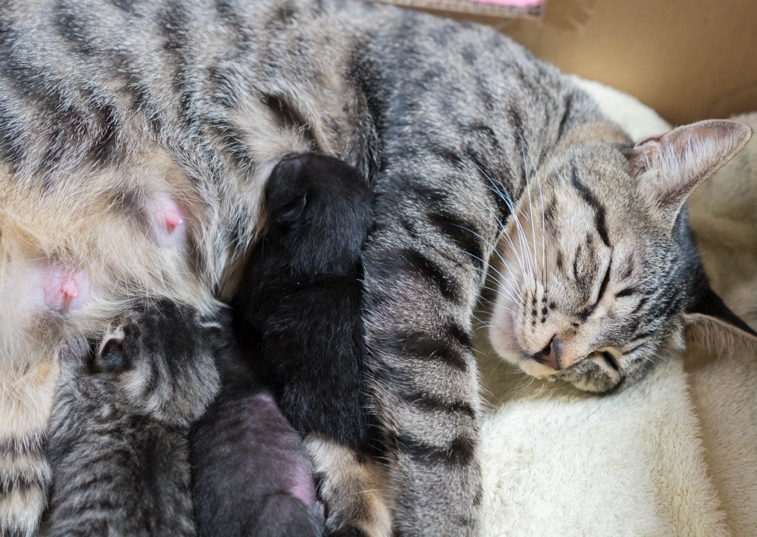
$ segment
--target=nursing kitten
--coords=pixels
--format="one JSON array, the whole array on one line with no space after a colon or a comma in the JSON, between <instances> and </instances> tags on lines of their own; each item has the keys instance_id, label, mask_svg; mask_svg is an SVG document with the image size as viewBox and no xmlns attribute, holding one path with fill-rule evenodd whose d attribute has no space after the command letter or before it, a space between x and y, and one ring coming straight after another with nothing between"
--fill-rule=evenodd
<instances>
[{"instance_id":1,"label":"nursing kitten","mask_svg":"<svg viewBox=\"0 0 757 537\"><path fill-rule=\"evenodd\" d=\"M329 532L353 525L367 536L390 531L391 523L386 512L382 519L365 506L381 505L381 495L376 490L376 474L380 472L368 459L380 452L367 402L364 333L361 317L361 249L372 225L371 196L367 183L353 167L334 157L311 154L296 154L284 158L273 170L265 191L266 220L264 236L251 254L234 305L241 318L240 331L261 342L255 360L273 389L282 412L304 437L317 473L321 475L319 491L330 514ZM336 449L344 453L335 468L330 456L323 455Z\"/></svg>"},{"instance_id":2,"label":"nursing kitten","mask_svg":"<svg viewBox=\"0 0 757 537\"><path fill-rule=\"evenodd\" d=\"M627 265L635 275L672 243L676 196L732 156L749 136L749 128L730 122L700 124L636 147L600 114L594 103L567 78L492 29L357 0L211 1L10 0L0 4L0 176L0 416L0 530L3 534L34 535L50 474L42 451L58 373L54 358L61 341L76 335L96 336L135 299L164 296L208 313L215 298L232 299L246 252L258 233L262 187L276 163L286 154L310 151L337 156L356 167L373 188L374 228L363 250L363 308L369 400L385 445L386 485L381 487L395 535L477 535L482 485L476 452L480 406L476 365L470 346L471 316L493 247L509 215L537 201L537 182L574 185L565 195L582 205L628 203L601 186L631 183L642 211L627 214L629 228L654 233L632 265L607 253L621 241L609 218L590 217L594 228L564 234L563 263L591 291L559 292L552 276L546 306L561 313L515 341L524 351L551 356L547 343L567 326L583 335L571 352L576 384L603 388L618 381L612 369L580 355L596 351L574 310L580 298L587 324L609 316L610 305L601 300L591 312L612 258L608 286L622 283ZM691 301L673 293L658 303L681 325L680 305ZM670 285L678 266L661 264L652 284ZM639 296L619 296L616 316L637 308ZM519 254L529 275L537 257L524 247ZM336 448L322 451L337 467L346 454ZM587 251L590 232L595 254L576 256L579 238ZM640 367L620 365L620 374L633 378ZM538 283L530 287L539 303L545 296ZM556 349L552 363L563 365L563 356ZM687 297L695 289L688 283L681 287Z\"/></svg>"},{"instance_id":3,"label":"nursing kitten","mask_svg":"<svg viewBox=\"0 0 757 537\"><path fill-rule=\"evenodd\" d=\"M213 359L222 329L215 323L201 323L194 309L164 300L137 305L107 334L94 355L87 344L75 340L61 355L61 384L52 415L47 450L53 481L48 515L43 533L49 537L111 535L138 536L196 536L191 493L188 437L190 425L201 416L217 392L219 381Z\"/></svg>"},{"instance_id":4,"label":"nursing kitten","mask_svg":"<svg viewBox=\"0 0 757 537\"><path fill-rule=\"evenodd\" d=\"M258 359L257 353L240 350L235 344L230 344L216 355L217 366L221 376L221 391L217 399L194 427L190 436L190 461L192 468L192 487L198 536L205 537L243 535L273 537L308 536L317 537L323 534L323 507L317 500L312 468L300 436L284 418L268 388L262 385L250 365Z\"/></svg>"}]
</instances>

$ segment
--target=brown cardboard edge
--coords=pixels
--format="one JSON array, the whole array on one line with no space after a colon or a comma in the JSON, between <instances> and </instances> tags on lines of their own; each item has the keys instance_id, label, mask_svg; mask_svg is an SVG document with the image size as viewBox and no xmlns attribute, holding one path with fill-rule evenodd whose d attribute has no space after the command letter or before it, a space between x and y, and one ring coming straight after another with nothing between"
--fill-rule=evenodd
<instances>
[{"instance_id":1,"label":"brown cardboard edge","mask_svg":"<svg viewBox=\"0 0 757 537\"><path fill-rule=\"evenodd\" d=\"M540 18L544 12L544 3L538 6L526 8L489 4L460 0L376 0L382 2L415 9L429 10L441 14L460 14L460 13L500 18L520 18L531 19Z\"/></svg>"}]
</instances>

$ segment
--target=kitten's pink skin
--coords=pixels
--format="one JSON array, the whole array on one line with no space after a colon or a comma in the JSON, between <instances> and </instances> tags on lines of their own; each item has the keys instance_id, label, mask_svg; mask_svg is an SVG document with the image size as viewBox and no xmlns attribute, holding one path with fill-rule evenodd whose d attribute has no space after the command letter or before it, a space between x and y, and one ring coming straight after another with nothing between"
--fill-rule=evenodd
<instances>
[{"instance_id":1,"label":"kitten's pink skin","mask_svg":"<svg viewBox=\"0 0 757 537\"><path fill-rule=\"evenodd\" d=\"M180 207L176 201L164 195L160 195L152 201L153 225L156 237L162 245L179 247L184 245L185 241L186 229L185 220Z\"/></svg>"},{"instance_id":2,"label":"kitten's pink skin","mask_svg":"<svg viewBox=\"0 0 757 537\"><path fill-rule=\"evenodd\" d=\"M316 495L312 471L304 449L300 457L293 457L293 451L288 452L290 466L288 473L285 477L287 492L304 503L309 509L313 509L316 503ZM253 415L257 413L275 415L279 415L282 421L286 421L274 399L268 394L259 394L250 398L250 406L253 410ZM299 439L295 431L291 429L292 440L298 443ZM281 454L272 452L273 457ZM282 444L289 443L284 440ZM277 430L276 434L281 434Z\"/></svg>"},{"instance_id":3,"label":"kitten's pink skin","mask_svg":"<svg viewBox=\"0 0 757 537\"><path fill-rule=\"evenodd\" d=\"M44 306L59 313L66 313L77 310L87 303L90 297L91 285L87 273L81 270L76 271L58 262L53 262L37 272L44 295Z\"/></svg>"}]
</instances>

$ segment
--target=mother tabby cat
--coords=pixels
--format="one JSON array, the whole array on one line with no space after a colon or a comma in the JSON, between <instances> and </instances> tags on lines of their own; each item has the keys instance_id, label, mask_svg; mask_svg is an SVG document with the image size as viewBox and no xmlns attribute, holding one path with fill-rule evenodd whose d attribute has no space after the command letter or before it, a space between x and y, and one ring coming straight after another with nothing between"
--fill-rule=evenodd
<instances>
[{"instance_id":1,"label":"mother tabby cat","mask_svg":"<svg viewBox=\"0 0 757 537\"><path fill-rule=\"evenodd\" d=\"M372 404L388 449L382 495L392 521L366 515L363 532L373 535L477 535L482 491L476 452L480 408L476 365L471 350L471 313L502 225L512 212L513 272L504 286L498 347L533 373L561 370L578 386L602 392L639 375L644 363L625 343L645 344L643 356L651 356L666 336L680 332L684 311L709 293L680 210L689 191L745 145L750 129L734 122L711 122L685 127L635 146L566 77L493 30L358 1L172 0L9 0L0 4L0 368L0 531L4 535L33 535L43 508L50 474L44 455L45 434L58 376L56 353L69 334L102 334L109 320L140 297L167 297L208 311L234 295L244 254L257 236L263 182L283 154L308 151L336 155L357 167L374 189L375 227L364 249L364 315ZM324 444L313 450L316 467L335 457Z\"/></svg>"}]
</instances>

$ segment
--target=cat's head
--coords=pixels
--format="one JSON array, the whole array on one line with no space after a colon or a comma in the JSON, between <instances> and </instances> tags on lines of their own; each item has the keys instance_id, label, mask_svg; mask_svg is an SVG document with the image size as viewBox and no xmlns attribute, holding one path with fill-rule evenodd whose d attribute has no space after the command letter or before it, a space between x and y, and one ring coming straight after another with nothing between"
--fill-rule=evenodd
<instances>
[{"instance_id":1,"label":"cat's head","mask_svg":"<svg viewBox=\"0 0 757 537\"><path fill-rule=\"evenodd\" d=\"M567 380L582 390L604 393L643 376L667 346L680 347L682 328L688 323L745 337L757 347L757 336L727 309L710 290L688 224L685 201L694 188L740 150L752 134L748 126L732 121L708 121L682 127L631 146L619 138L609 141L600 128L576 133L582 143L566 143L537 170L510 217L498 246L499 262L494 264L498 290L489 332L493 347L503 358L518 365L529 375Z\"/></svg>"},{"instance_id":2,"label":"cat's head","mask_svg":"<svg viewBox=\"0 0 757 537\"><path fill-rule=\"evenodd\" d=\"M288 155L273 169L266 188L267 238L269 245L275 244L282 249L290 269L296 273L331 273L351 269L358 260L363 243L372 224L371 194L368 184L354 167L339 159L325 155L305 153Z\"/></svg>"}]
</instances>

